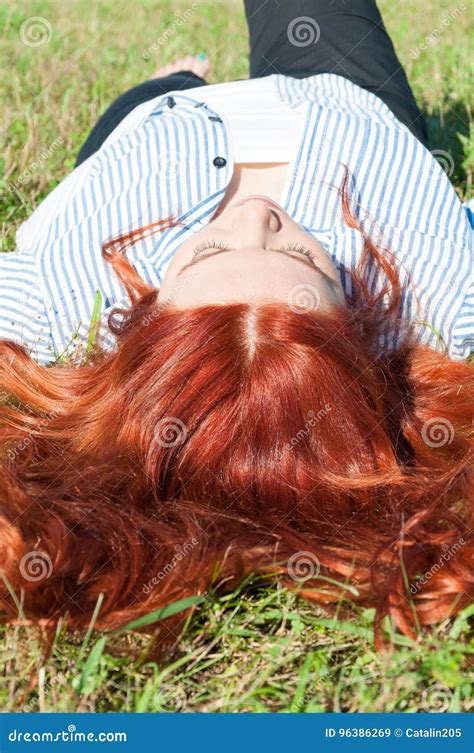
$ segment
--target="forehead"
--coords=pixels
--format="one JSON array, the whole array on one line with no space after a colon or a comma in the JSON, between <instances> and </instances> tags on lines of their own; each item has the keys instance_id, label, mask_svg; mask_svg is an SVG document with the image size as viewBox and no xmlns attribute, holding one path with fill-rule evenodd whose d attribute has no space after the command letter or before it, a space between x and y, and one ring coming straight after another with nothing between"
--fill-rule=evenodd
<instances>
[{"instance_id":1,"label":"forehead","mask_svg":"<svg viewBox=\"0 0 474 753\"><path fill-rule=\"evenodd\" d=\"M300 253L275 249L274 250L256 246L248 246L240 249L210 249L202 252L197 256L185 267L185 271L191 269L206 268L208 272L212 263L213 268L220 269L224 268L228 270L235 269L236 272L250 267L254 270L280 270L284 268L303 265L307 271L312 272L314 268Z\"/></svg>"},{"instance_id":2,"label":"forehead","mask_svg":"<svg viewBox=\"0 0 474 753\"><path fill-rule=\"evenodd\" d=\"M204 304L215 304L244 302L287 301L294 289L305 285L319 291L319 299L323 302L325 298L325 277L315 268L309 267L305 261L279 253L273 253L257 248L217 253L209 258L201 258L180 273L176 279L172 295L176 304L185 307L192 307Z\"/></svg>"}]
</instances>

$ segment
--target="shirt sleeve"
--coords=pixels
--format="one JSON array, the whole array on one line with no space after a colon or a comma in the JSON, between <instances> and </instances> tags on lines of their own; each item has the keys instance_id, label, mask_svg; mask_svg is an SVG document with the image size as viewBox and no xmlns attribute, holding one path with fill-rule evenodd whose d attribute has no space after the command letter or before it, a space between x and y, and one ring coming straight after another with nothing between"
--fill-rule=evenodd
<instances>
[{"instance_id":1,"label":"shirt sleeve","mask_svg":"<svg viewBox=\"0 0 474 753\"><path fill-rule=\"evenodd\" d=\"M459 313L454 323L452 335L453 349L455 356L462 358L467 358L474 353L474 282L470 287L465 297Z\"/></svg>"},{"instance_id":2,"label":"shirt sleeve","mask_svg":"<svg viewBox=\"0 0 474 753\"><path fill-rule=\"evenodd\" d=\"M43 365L56 359L52 341L50 324L33 253L29 251L0 253L0 339L11 340L27 348L33 358Z\"/></svg>"},{"instance_id":3,"label":"shirt sleeve","mask_svg":"<svg viewBox=\"0 0 474 753\"><path fill-rule=\"evenodd\" d=\"M474 257L473 253L474 247L474 198L463 204L471 230L471 278L473 280L465 296L459 312L454 323L452 336L453 342L453 348L459 358L467 358L474 353Z\"/></svg>"},{"instance_id":4,"label":"shirt sleeve","mask_svg":"<svg viewBox=\"0 0 474 753\"><path fill-rule=\"evenodd\" d=\"M32 213L19 227L16 233L16 250L21 251L27 251L37 246L43 236L60 213L80 190L86 185L92 162L91 157L67 175L46 197Z\"/></svg>"}]
</instances>

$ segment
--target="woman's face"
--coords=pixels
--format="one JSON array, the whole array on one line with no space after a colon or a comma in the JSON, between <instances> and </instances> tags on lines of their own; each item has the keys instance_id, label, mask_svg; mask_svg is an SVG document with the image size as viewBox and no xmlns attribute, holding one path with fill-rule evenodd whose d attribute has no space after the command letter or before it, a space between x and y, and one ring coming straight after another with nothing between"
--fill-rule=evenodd
<instances>
[{"instance_id":1,"label":"woman's face","mask_svg":"<svg viewBox=\"0 0 474 753\"><path fill-rule=\"evenodd\" d=\"M167 269L160 290L159 298L162 303L168 301L180 308L193 308L209 304L260 303L275 301L287 302L290 307L328 310L333 305L344 305L344 296L337 271L331 259L321 245L305 232L275 203L265 197L249 197L229 206L207 226L182 244Z\"/></svg>"}]
</instances>

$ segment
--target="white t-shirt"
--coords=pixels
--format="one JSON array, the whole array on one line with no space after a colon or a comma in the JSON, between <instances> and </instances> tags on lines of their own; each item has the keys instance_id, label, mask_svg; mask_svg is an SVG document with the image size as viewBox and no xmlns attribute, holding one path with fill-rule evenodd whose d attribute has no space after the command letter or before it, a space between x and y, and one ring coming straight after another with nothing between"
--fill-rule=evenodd
<instances>
[{"instance_id":1,"label":"white t-shirt","mask_svg":"<svg viewBox=\"0 0 474 753\"><path fill-rule=\"evenodd\" d=\"M234 162L241 163L291 162L295 156L296 150L301 140L301 131L304 125L304 119L302 113L303 103L295 108L276 98L276 91L270 77L229 82L185 90L184 94L200 99L226 117L229 123L233 146Z\"/></svg>"}]
</instances>

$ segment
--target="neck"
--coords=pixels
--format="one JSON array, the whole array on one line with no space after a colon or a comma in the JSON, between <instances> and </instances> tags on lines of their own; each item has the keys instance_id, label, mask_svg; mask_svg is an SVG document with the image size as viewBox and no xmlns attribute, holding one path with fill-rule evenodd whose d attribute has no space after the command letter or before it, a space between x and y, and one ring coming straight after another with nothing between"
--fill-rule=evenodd
<instances>
[{"instance_id":1,"label":"neck","mask_svg":"<svg viewBox=\"0 0 474 753\"><path fill-rule=\"evenodd\" d=\"M219 206L214 218L221 214L229 204L234 203L252 194L262 194L279 203L288 170L288 163L236 163L231 181L228 187L223 200Z\"/></svg>"}]
</instances>

